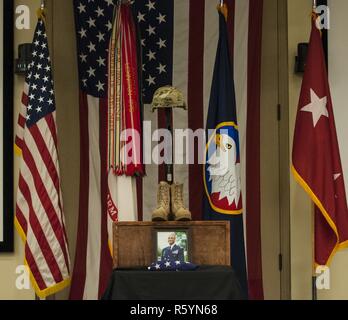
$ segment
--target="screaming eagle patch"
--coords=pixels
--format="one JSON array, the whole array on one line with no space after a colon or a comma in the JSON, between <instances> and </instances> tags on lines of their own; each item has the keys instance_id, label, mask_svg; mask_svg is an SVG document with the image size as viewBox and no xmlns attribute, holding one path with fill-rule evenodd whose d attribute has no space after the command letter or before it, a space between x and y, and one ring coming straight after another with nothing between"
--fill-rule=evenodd
<instances>
[{"instance_id":1,"label":"screaming eagle patch","mask_svg":"<svg viewBox=\"0 0 348 320\"><path fill-rule=\"evenodd\" d=\"M206 149L204 172L204 178L205 190L211 206L215 211L224 214L242 214L242 204L240 168L240 158L239 141L238 128L234 122L226 122L220 124L210 133Z\"/></svg>"}]
</instances>

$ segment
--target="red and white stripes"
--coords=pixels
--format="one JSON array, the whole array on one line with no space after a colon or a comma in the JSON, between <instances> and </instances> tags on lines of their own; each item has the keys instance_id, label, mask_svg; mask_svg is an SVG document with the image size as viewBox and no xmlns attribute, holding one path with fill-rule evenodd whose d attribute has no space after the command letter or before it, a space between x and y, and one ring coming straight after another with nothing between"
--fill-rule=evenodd
<instances>
[{"instance_id":1,"label":"red and white stripes","mask_svg":"<svg viewBox=\"0 0 348 320\"><path fill-rule=\"evenodd\" d=\"M59 168L57 148L57 133L55 119L55 112L49 114L28 128L26 124L26 109L28 105L28 85L25 84L18 124L16 141L17 151L20 151L22 158L20 169L17 197L15 224L25 243L25 259L31 273L35 290L39 297L45 297L62 289L70 283L69 267L70 263L66 236L61 193Z\"/></svg>"}]
</instances>

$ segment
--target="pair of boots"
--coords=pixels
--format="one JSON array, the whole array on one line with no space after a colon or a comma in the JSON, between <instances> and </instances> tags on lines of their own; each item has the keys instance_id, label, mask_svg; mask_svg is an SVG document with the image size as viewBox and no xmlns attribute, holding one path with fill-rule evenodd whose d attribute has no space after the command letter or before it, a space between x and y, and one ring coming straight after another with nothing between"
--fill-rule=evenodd
<instances>
[{"instance_id":1,"label":"pair of boots","mask_svg":"<svg viewBox=\"0 0 348 320\"><path fill-rule=\"evenodd\" d=\"M183 184L173 183L175 184L170 185L166 182L160 182L158 189L158 195L157 202L158 200L157 208L153 211L152 216L152 221L168 221L170 217L170 210L172 214L175 221L188 221L192 220L191 214L189 210L184 207L183 196Z\"/></svg>"}]
</instances>

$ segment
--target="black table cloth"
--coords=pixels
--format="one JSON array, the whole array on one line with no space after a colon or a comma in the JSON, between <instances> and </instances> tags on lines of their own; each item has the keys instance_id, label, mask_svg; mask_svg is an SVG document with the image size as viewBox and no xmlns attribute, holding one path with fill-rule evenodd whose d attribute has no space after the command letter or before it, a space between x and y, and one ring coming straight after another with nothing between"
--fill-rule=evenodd
<instances>
[{"instance_id":1,"label":"black table cloth","mask_svg":"<svg viewBox=\"0 0 348 320\"><path fill-rule=\"evenodd\" d=\"M105 300L237 300L242 298L240 286L238 281L232 268L223 266L201 266L193 271L149 271L146 269L115 269L112 274L108 287L102 299Z\"/></svg>"}]
</instances>

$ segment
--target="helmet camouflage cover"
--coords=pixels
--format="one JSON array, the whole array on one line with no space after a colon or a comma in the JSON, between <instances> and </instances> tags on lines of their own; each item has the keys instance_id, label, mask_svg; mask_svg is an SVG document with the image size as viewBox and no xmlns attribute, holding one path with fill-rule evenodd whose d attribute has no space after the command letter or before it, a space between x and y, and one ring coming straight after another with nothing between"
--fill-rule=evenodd
<instances>
[{"instance_id":1,"label":"helmet camouflage cover","mask_svg":"<svg viewBox=\"0 0 348 320\"><path fill-rule=\"evenodd\" d=\"M186 110L187 110L187 107L183 95L177 88L169 86L158 88L154 94L152 104L152 111L153 113L156 109L163 108L182 108Z\"/></svg>"}]
</instances>

